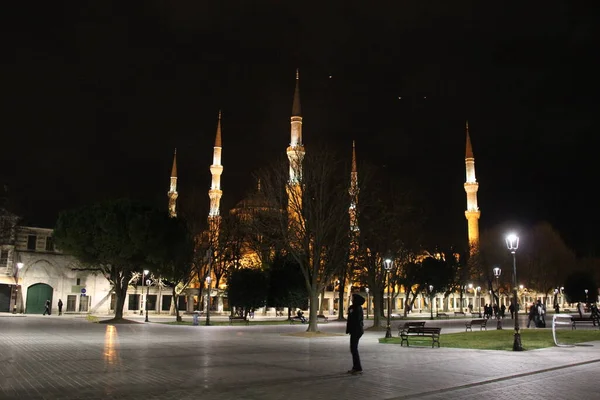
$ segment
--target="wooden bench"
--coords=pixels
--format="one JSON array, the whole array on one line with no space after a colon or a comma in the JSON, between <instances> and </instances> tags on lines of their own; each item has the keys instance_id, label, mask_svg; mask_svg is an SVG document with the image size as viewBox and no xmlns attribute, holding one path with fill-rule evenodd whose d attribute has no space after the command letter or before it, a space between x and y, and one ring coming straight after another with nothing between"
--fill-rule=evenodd
<instances>
[{"instance_id":1,"label":"wooden bench","mask_svg":"<svg viewBox=\"0 0 600 400\"><path fill-rule=\"evenodd\" d=\"M292 316L290 319L290 324L293 324L295 322L306 323L309 321L306 318L304 322L303 322L301 318L297 316Z\"/></svg>"},{"instance_id":2,"label":"wooden bench","mask_svg":"<svg viewBox=\"0 0 600 400\"><path fill-rule=\"evenodd\" d=\"M474 325L478 325L480 326L480 330L487 330L486 323L487 325L487 319L472 319L474 320L467 321L465 324L466 328L466 332L470 330L471 332L472 330L472 326Z\"/></svg>"},{"instance_id":3,"label":"wooden bench","mask_svg":"<svg viewBox=\"0 0 600 400\"><path fill-rule=\"evenodd\" d=\"M242 316L231 316L230 314L229 318L229 322L231 326L234 322L241 322L247 324L245 325L249 325L249 320Z\"/></svg>"},{"instance_id":4,"label":"wooden bench","mask_svg":"<svg viewBox=\"0 0 600 400\"><path fill-rule=\"evenodd\" d=\"M436 343L438 348L440 347L440 342L439 340L441 332L441 327L411 326L406 330L401 332L401 347L406 342L407 348L409 345L409 337L414 337L421 338L428 337L432 338L432 348L434 348Z\"/></svg>"},{"instance_id":5,"label":"wooden bench","mask_svg":"<svg viewBox=\"0 0 600 400\"><path fill-rule=\"evenodd\" d=\"M399 325L399 329L398 336L401 336L402 332L407 330L412 327L424 327L425 323L425 321L412 321L410 322L406 322L402 325Z\"/></svg>"},{"instance_id":6,"label":"wooden bench","mask_svg":"<svg viewBox=\"0 0 600 400\"><path fill-rule=\"evenodd\" d=\"M572 330L576 330L576 326L577 324L581 324L592 323L594 327L595 326L598 325L598 319L594 317L577 317L573 316L571 319L572 323Z\"/></svg>"},{"instance_id":7,"label":"wooden bench","mask_svg":"<svg viewBox=\"0 0 600 400\"><path fill-rule=\"evenodd\" d=\"M464 312L455 311L454 314L455 317L460 316L465 317L466 315L466 313Z\"/></svg>"},{"instance_id":8,"label":"wooden bench","mask_svg":"<svg viewBox=\"0 0 600 400\"><path fill-rule=\"evenodd\" d=\"M436 318L442 318L449 319L449 315L446 313L437 313L436 316Z\"/></svg>"}]
</instances>

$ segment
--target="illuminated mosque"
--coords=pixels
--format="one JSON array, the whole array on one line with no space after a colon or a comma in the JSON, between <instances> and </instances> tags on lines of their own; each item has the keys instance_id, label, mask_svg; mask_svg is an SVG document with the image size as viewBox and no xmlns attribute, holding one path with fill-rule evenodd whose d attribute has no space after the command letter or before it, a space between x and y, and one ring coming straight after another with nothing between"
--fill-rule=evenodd
<instances>
[{"instance_id":1,"label":"illuminated mosque","mask_svg":"<svg viewBox=\"0 0 600 400\"><path fill-rule=\"evenodd\" d=\"M0 209L4 214L0 215L0 223L10 222L13 231L0 243L0 312L12 311L41 314L43 310L41 298L49 298L55 309L59 298L66 302L65 312L109 314L115 309L115 297L108 282L103 276L96 276L76 269L77 260L54 247L51 229L18 226L16 217ZM174 305L171 291L158 285L146 288L132 281L125 300L124 313L136 313L144 309L144 289L148 290L147 307L151 313L167 313L175 307L184 312L193 312L198 306L207 307L204 296L209 293L211 311L225 313L229 311L226 295L226 287L223 281L203 293L198 283L188 288L179 296L178 304ZM289 163L288 197L300 188L305 151L302 132L302 116L300 100L300 76L297 70L290 123L291 127L290 140L286 153ZM210 241L218 240L221 223L220 203L223 192L221 188L221 178L224 168L222 162L222 115L220 111L218 116L212 163L210 167L211 181L209 192L208 229L207 235ZM465 214L468 230L468 240L471 254L476 253L479 245L479 219L481 214L477 201L478 184L475 173L475 161L468 124L466 128L466 150L465 154L466 178L464 185L467 201ZM490 303L490 294L467 291L461 300L457 292L446 297L438 293L432 302L434 308L446 311L462 310L469 304ZM356 209L359 199L356 147L353 140L349 198L349 232L358 235L360 231L356 213ZM175 151L170 175L168 195L168 212L173 217L177 216L177 152ZM241 201L229 213L242 214L253 208L269 207L267 200L262 196L258 182L257 192ZM333 282L321 296L320 310L324 313L333 314L338 308L339 295ZM260 265L260 255L245 247L240 265L244 267L256 267ZM393 291L392 313L403 313L405 306L402 296L403 288ZM412 312L429 311L429 301L420 294L413 304ZM365 290L350 277L344 299L343 310L347 307L352 289ZM275 309L257 310L264 315L275 315ZM293 210L288 206L289 219L294 219ZM500 302L504 304L508 300L503 297ZM356 240L350 244L356 246Z\"/></svg>"}]
</instances>

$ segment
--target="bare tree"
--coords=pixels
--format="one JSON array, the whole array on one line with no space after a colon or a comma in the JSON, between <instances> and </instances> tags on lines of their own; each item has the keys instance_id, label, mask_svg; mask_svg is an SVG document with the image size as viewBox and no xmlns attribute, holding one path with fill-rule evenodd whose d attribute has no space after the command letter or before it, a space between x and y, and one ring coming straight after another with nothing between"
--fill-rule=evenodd
<instances>
[{"instance_id":1,"label":"bare tree","mask_svg":"<svg viewBox=\"0 0 600 400\"><path fill-rule=\"evenodd\" d=\"M385 310L384 295L387 286L390 291L389 296L396 298L395 287L402 284L410 297L412 283L405 278L410 270L405 268L415 256L416 250L420 237L422 218L420 210L413 205L412 193L400 188L404 186L392 181L380 171L373 167L367 165L362 168L360 175L360 182L361 194L357 215L360 232L357 236L360 267L373 294L374 316L374 326L379 327ZM393 264L389 274L389 282L386 281L387 273L384 267L384 261L387 257L392 260Z\"/></svg>"},{"instance_id":2,"label":"bare tree","mask_svg":"<svg viewBox=\"0 0 600 400\"><path fill-rule=\"evenodd\" d=\"M263 228L274 229L279 235L280 243L299 265L309 294L310 302L309 322L308 331L317 331L317 315L319 307L319 295L338 271L341 265L346 262L349 243L348 228L349 224L348 209L349 204L347 174L333 153L323 150L313 150L304 157L304 163L300 182L290 182L288 172L289 164L283 160L259 173L266 198L280 209L288 212L278 213L274 224Z\"/></svg>"}]
</instances>

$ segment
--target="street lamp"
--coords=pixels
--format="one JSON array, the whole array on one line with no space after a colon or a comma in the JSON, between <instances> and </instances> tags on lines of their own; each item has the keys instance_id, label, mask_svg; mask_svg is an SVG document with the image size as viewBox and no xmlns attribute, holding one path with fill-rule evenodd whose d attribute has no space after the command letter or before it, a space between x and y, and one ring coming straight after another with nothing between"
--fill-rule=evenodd
<instances>
[{"instance_id":1,"label":"street lamp","mask_svg":"<svg viewBox=\"0 0 600 400\"><path fill-rule=\"evenodd\" d=\"M15 271L15 282L14 297L13 314L17 314L17 305L19 297L19 291L20 287L18 279L19 271L23 268L24 264L21 262L16 263L17 268Z\"/></svg>"},{"instance_id":2,"label":"street lamp","mask_svg":"<svg viewBox=\"0 0 600 400\"><path fill-rule=\"evenodd\" d=\"M501 274L501 270L499 267L495 267L494 269L493 267L493 272L496 279L497 284L498 304L498 310L500 310L500 305L499 288L499 278ZM502 328L501 317L500 312L498 312L496 317L497 321L497 330L501 330Z\"/></svg>"},{"instance_id":3,"label":"street lamp","mask_svg":"<svg viewBox=\"0 0 600 400\"><path fill-rule=\"evenodd\" d=\"M430 320L433 320L433 290L434 286L433 285L429 285L430 301Z\"/></svg>"},{"instance_id":4,"label":"street lamp","mask_svg":"<svg viewBox=\"0 0 600 400\"><path fill-rule=\"evenodd\" d=\"M207 285L206 304L206 326L210 325L210 301L211 281L211 277L207 275L206 279Z\"/></svg>"},{"instance_id":5,"label":"street lamp","mask_svg":"<svg viewBox=\"0 0 600 400\"><path fill-rule=\"evenodd\" d=\"M367 286L365 289L367 296L367 302L366 317L368 320L369 316L369 289Z\"/></svg>"},{"instance_id":6,"label":"street lamp","mask_svg":"<svg viewBox=\"0 0 600 400\"><path fill-rule=\"evenodd\" d=\"M483 317L482 316L481 311L481 287L479 286L478 285L475 289L477 293L476 293L478 301L478 310L479 318Z\"/></svg>"},{"instance_id":7,"label":"street lamp","mask_svg":"<svg viewBox=\"0 0 600 400\"><path fill-rule=\"evenodd\" d=\"M144 281L145 276L149 273L149 270L143 270L142 283L142 287L141 291L142 295L140 296L141 298L140 315L143 315L144 307L143 293Z\"/></svg>"},{"instance_id":8,"label":"street lamp","mask_svg":"<svg viewBox=\"0 0 600 400\"><path fill-rule=\"evenodd\" d=\"M387 325L385 338L392 338L391 329L391 290L390 277L389 277L393 262L390 258L384 260L384 267L386 271L388 283L388 304Z\"/></svg>"},{"instance_id":9,"label":"street lamp","mask_svg":"<svg viewBox=\"0 0 600 400\"><path fill-rule=\"evenodd\" d=\"M474 284L470 283L466 286L465 285L465 290L468 296L469 292L468 291L473 289L473 285ZM467 308L470 303L467 295ZM469 312L472 313L472 311L473 310L469 309ZM461 312L463 311L462 308L462 303L461 306ZM472 300L475 301L475 298ZM468 288L468 290L467 290L467 286Z\"/></svg>"},{"instance_id":10,"label":"street lamp","mask_svg":"<svg viewBox=\"0 0 600 400\"><path fill-rule=\"evenodd\" d=\"M210 297L211 285L212 263L212 246L207 250L205 258L208 264L208 273L206 279L207 284L206 303L206 315L205 326L210 326Z\"/></svg>"},{"instance_id":11,"label":"street lamp","mask_svg":"<svg viewBox=\"0 0 600 400\"><path fill-rule=\"evenodd\" d=\"M506 238L506 244L508 249L513 256L513 299L515 311L514 328L515 331L514 336L513 351L523 351L519 330L518 317L517 288L516 267L516 251L518 248L519 241L519 237L515 234L509 234Z\"/></svg>"},{"instance_id":12,"label":"street lamp","mask_svg":"<svg viewBox=\"0 0 600 400\"><path fill-rule=\"evenodd\" d=\"M148 279L146 280L147 292L146 290L145 306L145 322L149 322L148 315L148 300L149 288L152 280Z\"/></svg>"},{"instance_id":13,"label":"street lamp","mask_svg":"<svg viewBox=\"0 0 600 400\"><path fill-rule=\"evenodd\" d=\"M584 290L586 297L586 304L588 304L588 289L586 289Z\"/></svg>"},{"instance_id":14,"label":"street lamp","mask_svg":"<svg viewBox=\"0 0 600 400\"><path fill-rule=\"evenodd\" d=\"M335 293L335 286L337 286L337 291L338 313L338 318L344 317L339 303L341 298L343 302L343 293L341 293L340 279L336 279L333 292Z\"/></svg>"}]
</instances>

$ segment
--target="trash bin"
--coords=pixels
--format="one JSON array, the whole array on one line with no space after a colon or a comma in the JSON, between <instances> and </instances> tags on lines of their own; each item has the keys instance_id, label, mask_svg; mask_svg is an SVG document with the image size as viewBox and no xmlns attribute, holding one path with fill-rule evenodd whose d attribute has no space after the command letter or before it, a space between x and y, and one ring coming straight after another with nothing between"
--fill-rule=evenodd
<instances>
[{"instance_id":1,"label":"trash bin","mask_svg":"<svg viewBox=\"0 0 600 400\"><path fill-rule=\"evenodd\" d=\"M193 324L194 326L198 326L198 324L199 312L197 311L196 310L193 314Z\"/></svg>"}]
</instances>

